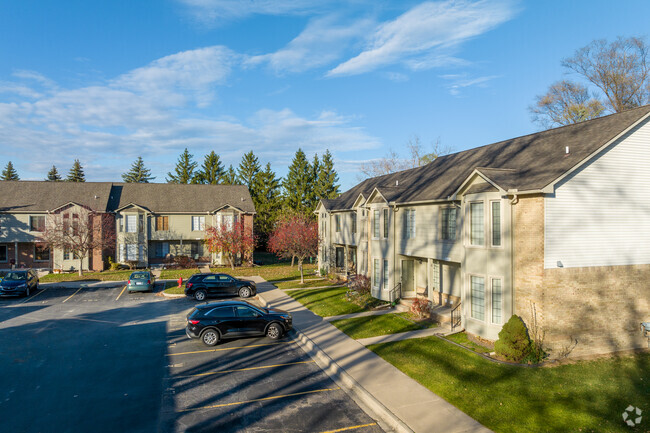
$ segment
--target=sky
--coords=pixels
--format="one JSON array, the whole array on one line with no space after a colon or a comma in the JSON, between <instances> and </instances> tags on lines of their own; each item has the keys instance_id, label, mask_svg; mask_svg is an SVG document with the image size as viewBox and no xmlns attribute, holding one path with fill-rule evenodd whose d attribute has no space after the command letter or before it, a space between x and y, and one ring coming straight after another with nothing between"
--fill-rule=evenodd
<instances>
[{"instance_id":1,"label":"sky","mask_svg":"<svg viewBox=\"0 0 650 433\"><path fill-rule=\"evenodd\" d=\"M555 81L568 77L560 62L593 40L649 35L650 2L643 0L447 1L295 0L0 0L0 168L12 161L22 180L43 180L53 164L65 177L75 159L80 159L88 181L118 181L140 155L157 182L164 182L186 146L198 163L213 149L226 165L238 166L242 155L252 149L262 164L268 163L282 177L299 147L311 158L330 149L343 191L359 183L359 165L394 151L406 158L408 141L418 137L425 151L437 140L444 149L459 151L538 131L540 127L531 121L529 105Z\"/></svg>"}]
</instances>

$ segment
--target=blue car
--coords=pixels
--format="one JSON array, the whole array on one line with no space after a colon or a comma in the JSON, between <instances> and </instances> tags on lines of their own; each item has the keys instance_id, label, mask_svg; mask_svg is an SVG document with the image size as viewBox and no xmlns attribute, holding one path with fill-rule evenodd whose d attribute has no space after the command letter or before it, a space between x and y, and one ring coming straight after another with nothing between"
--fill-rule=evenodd
<instances>
[{"instance_id":1,"label":"blue car","mask_svg":"<svg viewBox=\"0 0 650 433\"><path fill-rule=\"evenodd\" d=\"M39 281L36 272L30 269L31 270L14 270L7 272L0 283L0 296L24 296L26 297L37 290Z\"/></svg>"}]
</instances>

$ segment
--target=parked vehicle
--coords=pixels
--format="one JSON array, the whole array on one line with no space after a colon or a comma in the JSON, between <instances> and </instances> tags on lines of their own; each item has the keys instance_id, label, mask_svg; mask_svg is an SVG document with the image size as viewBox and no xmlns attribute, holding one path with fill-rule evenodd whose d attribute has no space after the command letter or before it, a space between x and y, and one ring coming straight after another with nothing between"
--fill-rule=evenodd
<instances>
[{"instance_id":1,"label":"parked vehicle","mask_svg":"<svg viewBox=\"0 0 650 433\"><path fill-rule=\"evenodd\" d=\"M245 301L233 300L229 301L217 301L196 306L187 316L186 335L192 339L200 339L206 346L214 346L223 338L232 338L265 335L273 340L278 339L292 328L292 316L287 312L281 310L257 307Z\"/></svg>"},{"instance_id":2,"label":"parked vehicle","mask_svg":"<svg viewBox=\"0 0 650 433\"><path fill-rule=\"evenodd\" d=\"M0 270L0 282L1 282L5 275L9 272L11 271L8 270Z\"/></svg>"},{"instance_id":3,"label":"parked vehicle","mask_svg":"<svg viewBox=\"0 0 650 433\"><path fill-rule=\"evenodd\" d=\"M16 270L8 271L0 283L0 296L28 296L34 291L38 290L39 279L35 271L30 269L25 270Z\"/></svg>"},{"instance_id":4,"label":"parked vehicle","mask_svg":"<svg viewBox=\"0 0 650 433\"><path fill-rule=\"evenodd\" d=\"M155 284L155 278L150 271L134 271L130 276L127 282L127 289L129 292L142 291L153 291Z\"/></svg>"},{"instance_id":5,"label":"parked vehicle","mask_svg":"<svg viewBox=\"0 0 650 433\"><path fill-rule=\"evenodd\" d=\"M234 296L238 296L242 298L247 298L256 294L256 286L254 282L245 280L238 279L226 274L208 273L193 274L186 282L184 291L187 296L192 296L198 301L203 301L209 296L222 296L227 295Z\"/></svg>"}]
</instances>

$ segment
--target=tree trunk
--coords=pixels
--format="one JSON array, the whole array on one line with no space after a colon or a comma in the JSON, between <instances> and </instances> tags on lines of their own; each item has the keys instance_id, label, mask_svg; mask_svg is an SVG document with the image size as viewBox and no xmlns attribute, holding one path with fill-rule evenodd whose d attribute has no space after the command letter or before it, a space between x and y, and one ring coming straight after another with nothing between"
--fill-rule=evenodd
<instances>
[{"instance_id":1,"label":"tree trunk","mask_svg":"<svg viewBox=\"0 0 650 433\"><path fill-rule=\"evenodd\" d=\"M292 268L294 266L294 262L295 256L292 256L291 265Z\"/></svg>"},{"instance_id":2,"label":"tree trunk","mask_svg":"<svg viewBox=\"0 0 650 433\"><path fill-rule=\"evenodd\" d=\"M78 274L80 276L84 275L83 274L83 258L84 257L80 256L79 261L80 264Z\"/></svg>"},{"instance_id":3,"label":"tree trunk","mask_svg":"<svg viewBox=\"0 0 650 433\"><path fill-rule=\"evenodd\" d=\"M304 284L303 266L303 261L302 259L298 259L298 266L300 273L301 280L300 283L301 285Z\"/></svg>"},{"instance_id":4,"label":"tree trunk","mask_svg":"<svg viewBox=\"0 0 650 433\"><path fill-rule=\"evenodd\" d=\"M230 254L229 256L229 260L231 267L231 268L234 272L235 268L235 258L233 254Z\"/></svg>"}]
</instances>

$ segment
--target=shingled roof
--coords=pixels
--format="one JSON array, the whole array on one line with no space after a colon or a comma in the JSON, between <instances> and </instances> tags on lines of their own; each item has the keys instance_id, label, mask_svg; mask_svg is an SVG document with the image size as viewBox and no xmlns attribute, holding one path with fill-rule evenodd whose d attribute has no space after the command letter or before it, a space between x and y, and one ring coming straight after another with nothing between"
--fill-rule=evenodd
<instances>
[{"instance_id":1,"label":"shingled roof","mask_svg":"<svg viewBox=\"0 0 650 433\"><path fill-rule=\"evenodd\" d=\"M650 105L641 107L583 122L531 134L440 157L424 166L365 180L333 200L321 201L327 210L346 210L351 208L360 193L367 197L376 187L389 202L405 203L424 201L444 200L451 196L470 175L476 170L505 190L534 191L543 189L636 123L650 115ZM569 147L569 154L565 153L565 147Z\"/></svg>"},{"instance_id":2,"label":"shingled roof","mask_svg":"<svg viewBox=\"0 0 650 433\"><path fill-rule=\"evenodd\" d=\"M248 188L241 185L208 185L115 183L107 182L79 182L13 181L0 181L0 212L43 212L52 211L72 202L100 212L114 211L130 204L134 204L154 212L211 212L229 205L247 213L256 212Z\"/></svg>"}]
</instances>

